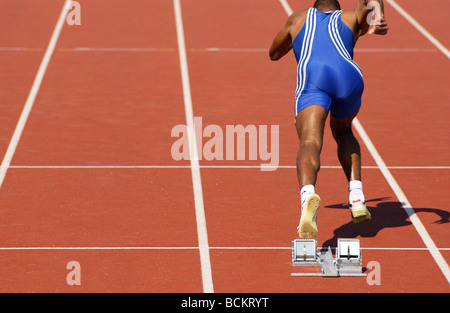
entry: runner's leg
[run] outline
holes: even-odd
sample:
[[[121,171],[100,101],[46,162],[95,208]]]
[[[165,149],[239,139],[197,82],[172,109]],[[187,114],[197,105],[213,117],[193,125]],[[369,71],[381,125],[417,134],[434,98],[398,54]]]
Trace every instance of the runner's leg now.
[[[298,228],[298,233],[300,238],[312,238],[317,239],[318,235],[318,230],[316,220],[317,213],[321,202],[320,198],[315,192],[314,186],[316,182],[318,172],[320,169],[320,155],[322,148],[324,128],[325,123],[328,113],[324,107],[317,105],[313,105],[305,108],[298,114],[296,123],[298,135],[300,140],[300,144],[297,159],[297,173],[299,184],[301,189],[302,207],[301,217]]]
[[[348,181],[355,180],[361,181],[361,154],[359,142],[355,137],[352,130],[352,122],[356,114],[355,114],[345,119],[337,119],[330,115],[330,125],[333,135],[338,147],[338,157],[345,174]]]
[[[361,179],[361,155],[360,146],[352,131],[352,122],[357,113],[345,119],[337,119],[332,116],[330,118],[330,124],[334,139],[336,140],[338,147],[338,157],[343,169],[349,183],[349,205],[352,215],[353,222],[358,223],[370,220],[371,219],[371,215],[366,206]]]
[[[296,127],[300,142],[297,158],[297,175],[300,188],[307,185],[315,185],[317,178],[317,174],[320,169],[320,154],[322,149],[324,128],[325,123],[328,113],[325,108],[319,105],[310,105],[297,114]]]

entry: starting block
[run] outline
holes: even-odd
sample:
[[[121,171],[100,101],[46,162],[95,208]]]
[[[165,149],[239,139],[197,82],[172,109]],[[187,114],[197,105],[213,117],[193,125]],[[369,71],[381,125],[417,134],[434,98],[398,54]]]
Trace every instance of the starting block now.
[[[317,241],[314,239],[295,239],[292,243],[292,266],[319,266],[321,269],[320,273],[291,273],[291,276],[310,276],[333,277],[349,277],[368,276],[362,272],[362,258],[361,254],[360,243],[358,239],[338,239],[338,245],[336,251],[336,256],[334,257],[330,247],[324,251],[318,251],[317,246]]]

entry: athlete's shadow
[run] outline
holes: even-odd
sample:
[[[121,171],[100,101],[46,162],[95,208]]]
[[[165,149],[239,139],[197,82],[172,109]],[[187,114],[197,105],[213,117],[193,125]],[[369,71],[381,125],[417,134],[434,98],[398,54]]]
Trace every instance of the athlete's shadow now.
[[[384,198],[372,199],[365,202],[373,218],[370,221],[358,224],[354,224],[351,220],[350,213],[349,211],[349,222],[335,229],[333,237],[325,241],[322,246],[325,247],[337,247],[337,238],[355,238],[359,236],[362,237],[375,237],[383,228],[390,228],[408,226],[412,224],[408,219],[408,215],[399,202],[387,201],[391,198]],[[433,223],[440,224],[450,223],[450,212],[438,209],[428,208],[414,208],[415,213],[423,212],[434,213],[440,218]],[[342,204],[333,205],[325,206],[325,208],[340,209],[350,210]],[[371,206],[372,202],[376,205]]]

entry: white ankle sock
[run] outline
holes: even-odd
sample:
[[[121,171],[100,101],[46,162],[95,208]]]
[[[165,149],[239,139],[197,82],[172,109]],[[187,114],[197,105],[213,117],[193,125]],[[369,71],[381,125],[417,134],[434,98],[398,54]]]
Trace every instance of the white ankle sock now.
[[[349,202],[352,203],[352,201],[360,200],[361,202],[365,202],[365,197],[363,193],[363,189],[362,182],[360,181],[355,180],[349,182]]]
[[[301,195],[301,203],[303,207],[303,204],[309,194],[313,194],[315,193],[315,189],[314,185],[306,185],[301,188],[300,197]]]

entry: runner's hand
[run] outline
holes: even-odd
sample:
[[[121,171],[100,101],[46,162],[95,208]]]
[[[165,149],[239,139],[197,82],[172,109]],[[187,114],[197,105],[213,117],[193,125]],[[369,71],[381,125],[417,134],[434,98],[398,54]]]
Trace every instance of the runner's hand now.
[[[371,34],[382,35],[386,35],[389,28],[386,21],[384,17],[375,21],[375,23],[370,26],[368,33]]]

